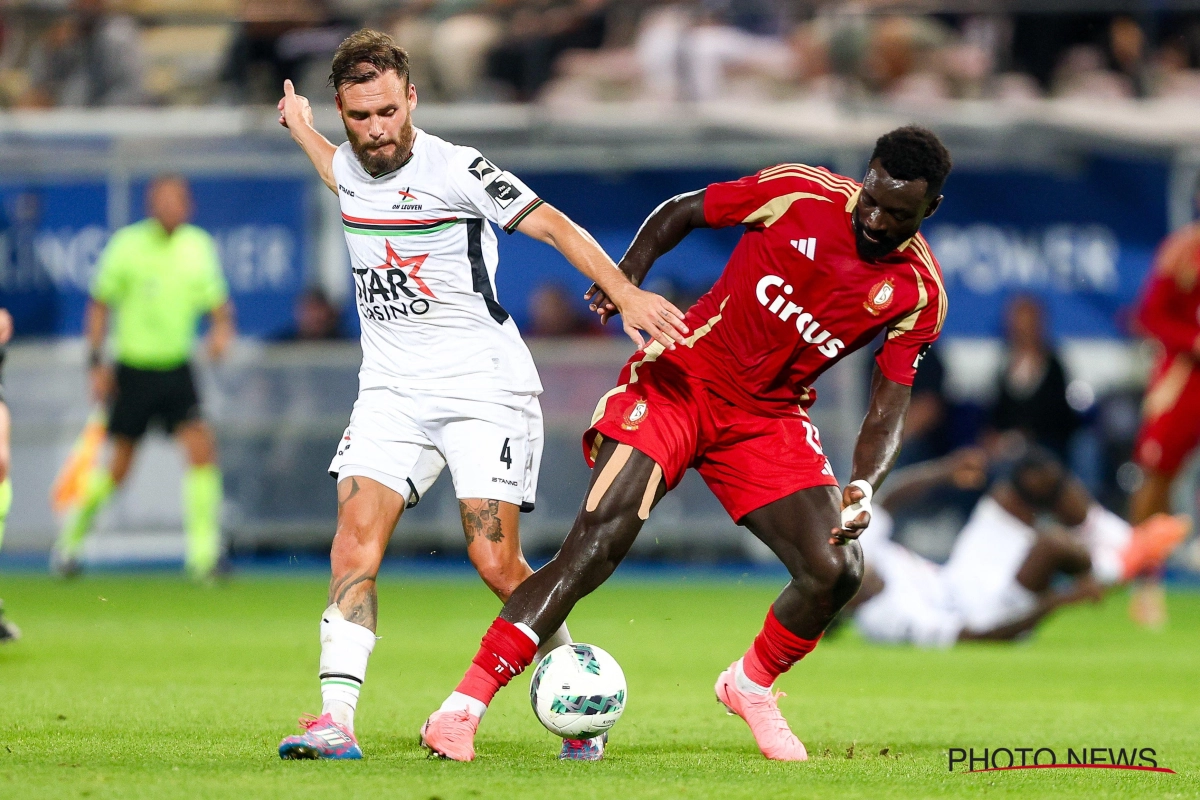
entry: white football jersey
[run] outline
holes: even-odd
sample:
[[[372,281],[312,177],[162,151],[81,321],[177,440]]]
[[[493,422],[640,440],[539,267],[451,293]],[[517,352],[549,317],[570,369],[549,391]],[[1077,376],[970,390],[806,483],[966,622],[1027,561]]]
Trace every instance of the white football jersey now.
[[[374,178],[364,170],[347,142],[339,146],[332,161],[356,291],[363,355],[359,388],[394,385],[419,389],[452,390],[489,388],[521,393],[539,393],[542,389],[534,363],[511,317],[498,302],[494,279],[498,261],[496,236],[489,220],[511,232],[542,201],[515,176],[498,168],[473,148],[454,145],[417,129],[411,157],[395,171]]]

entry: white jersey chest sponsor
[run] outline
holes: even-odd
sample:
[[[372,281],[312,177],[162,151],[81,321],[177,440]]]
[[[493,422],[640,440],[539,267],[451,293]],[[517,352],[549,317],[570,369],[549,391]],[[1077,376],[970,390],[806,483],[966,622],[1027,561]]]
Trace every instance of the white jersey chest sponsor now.
[[[418,130],[411,159],[394,172],[373,178],[361,166],[347,143],[339,147],[333,162],[362,332],[363,363],[359,378],[362,386],[392,385],[447,389],[498,388],[516,392],[541,392],[535,367],[515,325],[496,296],[497,240],[489,221],[512,228],[541,201],[516,178],[499,170],[471,148],[457,147]]]

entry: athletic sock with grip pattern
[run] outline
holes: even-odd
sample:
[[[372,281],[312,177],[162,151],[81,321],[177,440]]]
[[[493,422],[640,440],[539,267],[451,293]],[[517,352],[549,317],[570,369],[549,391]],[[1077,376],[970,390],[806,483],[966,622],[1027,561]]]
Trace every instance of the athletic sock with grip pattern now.
[[[771,687],[778,676],[789,670],[792,666],[815,648],[820,638],[810,640],[802,638],[787,630],[776,617],[772,608],[768,613],[762,629],[742,659],[742,669],[746,678],[765,691]]]
[[[538,648],[538,638],[524,625],[519,626],[497,617],[483,638],[480,648],[466,674],[456,689],[456,693],[475,699],[486,707],[494,697],[496,693],[531,664]]]

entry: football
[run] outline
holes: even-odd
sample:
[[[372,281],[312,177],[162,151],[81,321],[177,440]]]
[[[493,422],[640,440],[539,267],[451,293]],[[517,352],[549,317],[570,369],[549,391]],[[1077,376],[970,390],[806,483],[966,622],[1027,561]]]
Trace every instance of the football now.
[[[620,666],[609,653],[593,645],[575,643],[561,646],[548,653],[538,664],[531,679],[530,690],[531,703],[538,718],[547,729],[563,738],[584,739],[599,736],[609,730],[622,715],[627,699],[626,679]]]

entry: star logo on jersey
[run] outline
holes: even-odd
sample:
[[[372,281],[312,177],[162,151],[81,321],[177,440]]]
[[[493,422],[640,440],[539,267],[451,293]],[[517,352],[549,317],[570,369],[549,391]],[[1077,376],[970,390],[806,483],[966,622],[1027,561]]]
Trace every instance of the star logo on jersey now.
[[[378,270],[387,270],[390,277],[392,269],[398,272],[400,287],[407,295],[412,293],[406,289],[405,285],[409,280],[416,286],[417,290],[429,297],[436,299],[434,294],[419,276],[419,272],[429,254],[424,254],[406,258],[400,257],[394,250],[389,241],[385,241],[385,262],[372,268]]]
[[[877,316],[890,306],[894,299],[894,279],[890,275],[874,285],[869,292],[867,301],[863,305],[864,309],[873,316]]]

